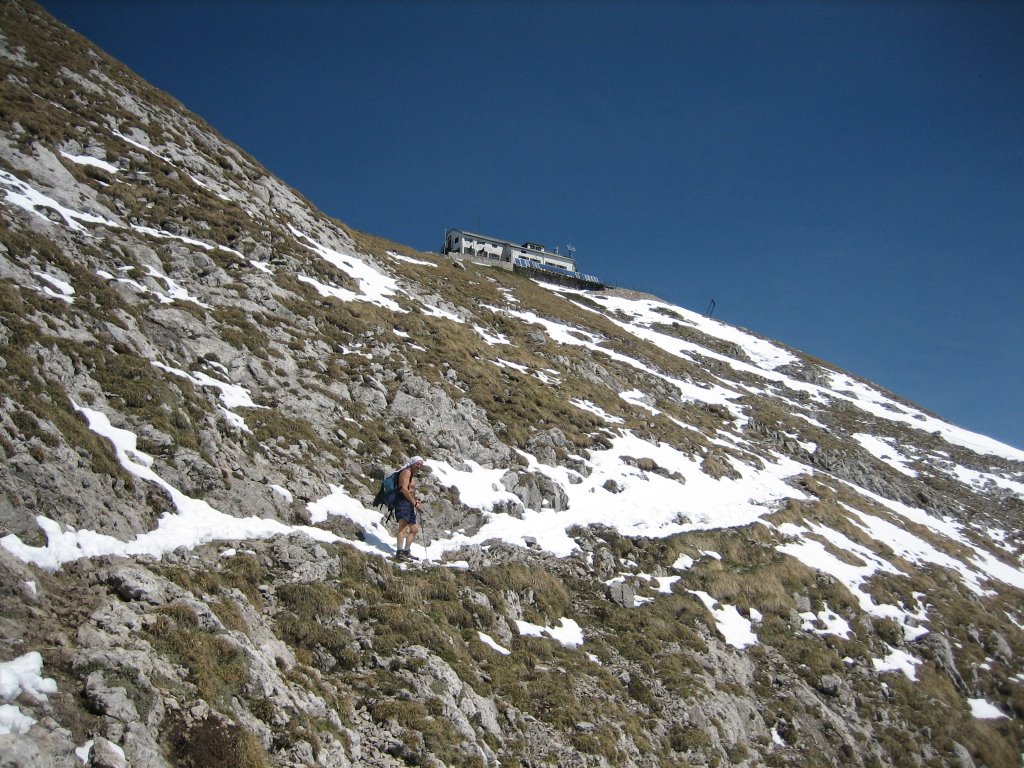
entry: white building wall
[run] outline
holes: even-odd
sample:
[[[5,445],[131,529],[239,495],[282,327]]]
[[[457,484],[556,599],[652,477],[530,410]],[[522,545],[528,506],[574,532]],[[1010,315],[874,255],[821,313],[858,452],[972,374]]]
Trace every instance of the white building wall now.
[[[575,259],[534,249],[500,240],[471,235],[458,230],[450,230],[447,246],[451,251],[507,261],[517,258],[527,259],[570,271],[576,271]]]

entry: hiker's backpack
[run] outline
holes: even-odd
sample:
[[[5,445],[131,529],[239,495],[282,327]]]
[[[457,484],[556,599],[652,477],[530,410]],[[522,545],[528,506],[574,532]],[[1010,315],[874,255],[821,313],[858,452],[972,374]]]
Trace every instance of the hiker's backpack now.
[[[382,481],[379,489],[372,503],[376,507],[386,507],[390,512],[394,512],[397,505],[398,497],[399,493],[398,488],[398,478],[400,470],[385,476]]]

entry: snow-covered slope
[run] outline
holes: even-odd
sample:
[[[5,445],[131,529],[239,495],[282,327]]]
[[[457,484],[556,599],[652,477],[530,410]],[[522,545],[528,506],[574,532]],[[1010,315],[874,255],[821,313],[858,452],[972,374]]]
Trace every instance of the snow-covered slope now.
[[[588,764],[893,765],[1017,765],[1024,708],[1023,452],[958,427],[850,374],[747,331],[627,290],[583,293],[388,243],[333,222],[173,102],[59,27],[32,5],[11,2],[2,12],[0,57],[6,69],[0,156],[0,306],[3,379],[0,564],[10,577],[0,665],[0,726],[29,765],[37,753],[56,761],[92,734],[133,765],[201,764],[183,744],[214,736],[259,764],[388,764],[435,760],[448,764]],[[415,453],[426,455],[424,533],[414,549],[428,567],[393,570],[394,533],[370,503],[381,472]],[[379,605],[421,605],[413,587],[433,595],[431,639],[411,667],[378,647],[386,632]],[[397,750],[384,735],[422,731],[443,714],[458,732]],[[240,668],[232,685],[207,668],[214,649]],[[569,702],[535,677],[539,668],[561,670]],[[407,680],[416,717],[382,670]],[[41,644],[52,634],[63,638],[61,654]],[[922,695],[933,703],[923,715],[911,703]],[[578,707],[586,695],[606,707]]]

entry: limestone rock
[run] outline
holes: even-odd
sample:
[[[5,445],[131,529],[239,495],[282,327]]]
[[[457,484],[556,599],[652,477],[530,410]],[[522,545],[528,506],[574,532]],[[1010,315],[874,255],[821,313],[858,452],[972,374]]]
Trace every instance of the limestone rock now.
[[[624,607],[631,608],[635,607],[635,592],[631,585],[624,582],[615,582],[608,586],[608,596],[610,600]]]

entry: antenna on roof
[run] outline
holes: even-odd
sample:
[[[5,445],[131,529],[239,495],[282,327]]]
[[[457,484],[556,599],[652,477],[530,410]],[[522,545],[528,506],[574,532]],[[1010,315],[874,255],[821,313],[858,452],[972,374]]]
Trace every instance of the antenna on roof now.
[[[576,250],[576,247],[571,243],[567,243],[567,249],[570,255],[571,256],[569,257],[574,259],[574,255]]]

